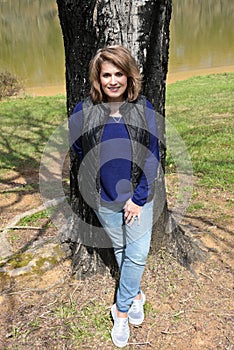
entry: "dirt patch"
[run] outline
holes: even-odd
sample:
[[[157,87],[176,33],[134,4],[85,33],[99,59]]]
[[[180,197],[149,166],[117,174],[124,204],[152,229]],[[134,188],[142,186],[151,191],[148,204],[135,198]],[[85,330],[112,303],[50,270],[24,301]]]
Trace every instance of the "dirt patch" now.
[[[140,328],[131,327],[131,335],[127,349],[194,350],[234,350],[233,323],[234,319],[233,276],[233,199],[230,193],[216,189],[206,191],[196,183],[188,212],[181,223],[194,238],[202,241],[205,249],[209,254],[207,261],[194,266],[194,275],[186,270],[163,250],[157,257],[149,257],[142,284],[147,300],[145,307],[146,319]],[[40,274],[30,274],[13,278],[0,274],[1,281],[0,298],[1,310],[0,349],[15,349],[19,350],[36,349],[114,349],[110,336],[112,324],[110,312],[116,282],[109,276],[95,276],[84,281],[77,281],[71,276],[70,260],[62,260],[52,268]],[[1,187],[2,227],[17,214],[40,205],[41,201],[38,191],[38,175],[35,171],[7,177]],[[8,237],[15,252],[23,247],[47,236],[57,235],[55,227],[49,225],[48,219],[42,217],[37,223],[45,230],[19,230],[10,232]],[[176,196],[175,180],[172,174],[167,180],[169,206],[173,207]]]
[[[39,193],[38,178],[38,170],[28,170],[21,173],[10,171],[5,175],[4,179],[1,179],[0,188],[0,198],[1,208],[0,219],[3,226],[12,218],[16,215],[28,210],[36,207],[42,204],[41,198]]]

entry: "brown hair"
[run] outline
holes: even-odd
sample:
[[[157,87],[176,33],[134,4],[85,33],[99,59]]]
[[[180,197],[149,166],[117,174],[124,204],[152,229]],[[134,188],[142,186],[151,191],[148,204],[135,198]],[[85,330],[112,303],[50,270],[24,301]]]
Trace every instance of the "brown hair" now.
[[[102,90],[100,84],[100,75],[102,63],[105,61],[109,61],[120,69],[124,72],[128,78],[128,82],[127,93],[128,101],[133,101],[137,98],[141,88],[141,76],[138,65],[128,49],[122,46],[118,45],[104,47],[99,50],[90,63],[89,72],[89,77],[91,85],[91,89],[90,91],[91,97],[94,103],[98,103],[102,102],[104,98]]]

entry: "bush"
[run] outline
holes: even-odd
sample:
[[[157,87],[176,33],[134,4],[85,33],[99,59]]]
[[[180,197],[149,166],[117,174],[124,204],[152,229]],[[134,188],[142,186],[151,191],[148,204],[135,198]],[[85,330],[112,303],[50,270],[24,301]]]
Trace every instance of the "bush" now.
[[[16,76],[12,75],[10,72],[6,71],[2,72],[0,72],[0,100],[1,100],[5,97],[14,96],[18,95],[22,89],[23,88],[22,85]]]

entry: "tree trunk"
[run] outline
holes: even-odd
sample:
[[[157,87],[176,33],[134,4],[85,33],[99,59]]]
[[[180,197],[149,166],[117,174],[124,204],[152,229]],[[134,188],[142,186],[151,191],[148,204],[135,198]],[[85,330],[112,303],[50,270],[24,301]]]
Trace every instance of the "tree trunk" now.
[[[88,63],[99,47],[114,44],[121,44],[129,48],[140,65],[144,79],[143,92],[152,103],[159,118],[159,131],[161,163],[162,167],[157,184],[157,201],[162,205],[155,209],[157,220],[154,226],[151,248],[152,255],[159,249],[166,246],[169,251],[184,265],[189,267],[193,261],[201,257],[201,253],[198,247],[189,239],[175,222],[168,210],[166,196],[164,179],[166,151],[165,140],[165,99],[166,77],[168,65],[169,28],[172,6],[172,0],[85,0],[57,0],[60,21],[64,38],[66,65],[66,82],[68,115],[70,115],[73,108],[89,92],[88,75]],[[112,250],[105,248],[101,249],[89,247],[84,245],[77,234],[76,224],[74,221],[70,229],[60,238],[69,248],[72,256],[73,266],[73,271],[79,278],[99,272],[103,273],[107,267],[115,272],[116,266]],[[71,204],[74,211],[78,210],[77,187],[77,158],[72,150],[70,154],[71,166]],[[92,235],[91,231],[83,234]],[[95,219],[91,218],[91,225]]]

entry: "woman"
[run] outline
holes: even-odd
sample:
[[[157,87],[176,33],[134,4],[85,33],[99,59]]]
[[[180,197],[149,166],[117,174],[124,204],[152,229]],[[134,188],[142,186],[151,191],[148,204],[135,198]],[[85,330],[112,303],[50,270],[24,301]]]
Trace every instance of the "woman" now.
[[[114,323],[112,331],[112,340],[116,346],[123,347],[127,344],[129,336],[129,324],[140,325],[144,319],[144,310],[145,296],[140,287],[141,280],[150,246],[153,217],[153,199],[154,191],[153,186],[156,176],[159,157],[156,122],[153,107],[147,99],[139,94],[141,87],[141,76],[137,65],[129,50],[121,46],[109,46],[98,51],[90,63],[90,79],[91,87],[90,96],[76,106],[69,125],[73,146],[82,164],[83,174],[79,179],[80,190],[86,202],[92,207],[98,218],[111,240],[120,273],[120,278],[116,301],[111,310]]]

